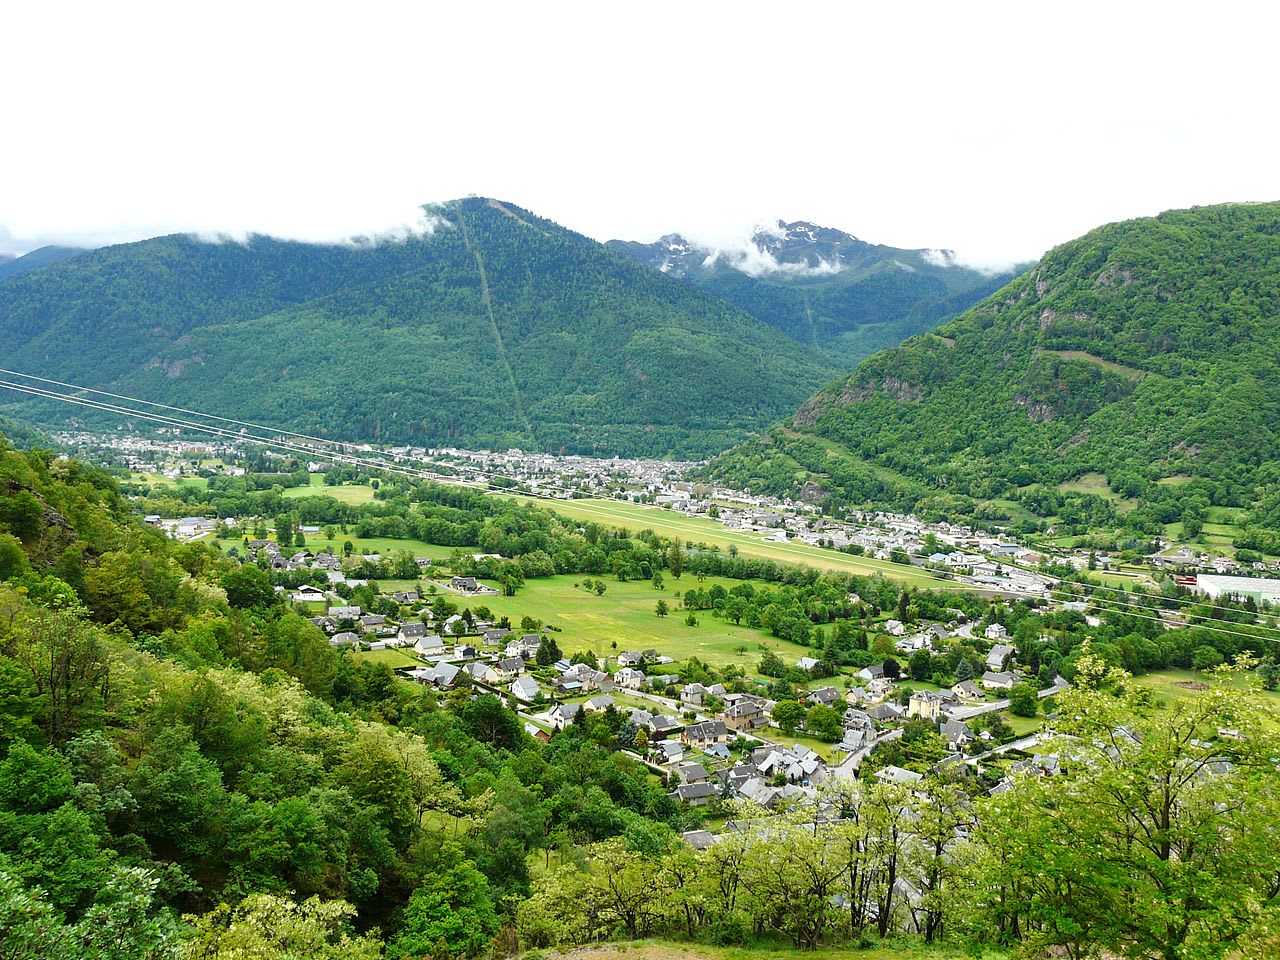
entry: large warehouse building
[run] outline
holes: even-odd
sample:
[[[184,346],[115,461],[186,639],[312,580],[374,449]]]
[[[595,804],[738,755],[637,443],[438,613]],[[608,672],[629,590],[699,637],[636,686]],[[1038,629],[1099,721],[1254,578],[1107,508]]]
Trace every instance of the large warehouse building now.
[[[1280,604],[1280,579],[1270,578],[1257,578],[1221,575],[1197,575],[1195,590],[1211,598],[1228,597],[1251,598],[1258,603]]]

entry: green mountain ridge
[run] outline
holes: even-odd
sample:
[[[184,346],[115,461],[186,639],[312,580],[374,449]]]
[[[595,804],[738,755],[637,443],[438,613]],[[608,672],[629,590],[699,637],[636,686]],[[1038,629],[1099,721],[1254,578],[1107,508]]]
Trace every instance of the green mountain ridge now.
[[[986,273],[960,263],[952,251],[927,249],[910,250],[869,243],[850,234],[804,221],[778,222],[770,227],[757,229],[742,250],[720,251],[691,241],[678,234],[669,234],[652,243],[612,240],[607,244],[617,251],[730,302],[782,332],[847,367],[881,349],[896,345],[913,334],[925,332],[1003,286],[1015,272]]]
[[[757,490],[807,493],[850,504],[872,499],[908,507],[940,504],[963,510],[996,498],[1021,500],[1042,517],[1061,510],[1054,486],[1095,471],[1107,477],[1112,491],[1139,503],[1129,523],[1145,533],[1208,504],[1251,508],[1250,521],[1275,529],[1280,520],[1280,203],[1201,207],[1105,226],[1049,252],[1041,263],[953,321],[862,362],[848,377],[824,387],[785,423],[715,461],[711,474]]]
[[[791,409],[836,371],[827,360],[723,301],[692,289],[509,203],[474,197],[428,208],[440,225],[429,235],[373,244],[314,245],[254,236],[245,242],[208,243],[183,235],[103,248],[0,283],[0,334],[8,345],[6,365],[27,372],[324,436],[433,444],[526,447],[568,452],[701,456],[721,451]],[[9,404],[4,409],[49,423],[67,422],[68,412],[33,401]]]
[[[0,256],[0,282],[62,261],[86,252],[84,248],[50,245],[46,245],[19,256]]]

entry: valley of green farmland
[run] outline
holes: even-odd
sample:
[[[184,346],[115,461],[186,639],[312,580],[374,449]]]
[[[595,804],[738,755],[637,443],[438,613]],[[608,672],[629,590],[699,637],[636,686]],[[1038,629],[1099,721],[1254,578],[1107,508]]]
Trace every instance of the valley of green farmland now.
[[[606,581],[606,593],[601,597],[579,585],[584,578],[575,574],[528,580],[515,597],[488,596],[469,599],[444,591],[443,595],[460,606],[487,606],[497,617],[508,616],[516,630],[522,617],[529,616],[559,630],[552,633],[566,655],[586,649],[605,657],[619,650],[651,648],[680,662],[694,655],[717,666],[736,664],[753,673],[765,649],[774,650],[789,664],[811,652],[809,648],[771,636],[765,632],[713,617],[710,611],[696,611],[697,626],[689,626],[676,594],[693,585],[705,590],[719,582],[727,589],[742,581],[710,577],[700,581],[687,575],[679,580],[667,577],[665,590],[657,590],[647,581]],[[654,607],[660,598],[672,609],[667,617],[657,617]],[[757,589],[767,589],[769,585],[756,583]]]
[[[586,499],[569,501],[533,499],[515,495],[515,499],[550,509],[566,517],[634,530],[649,528],[662,535],[726,549],[735,546],[741,555],[850,574],[865,575],[879,574],[918,586],[946,589],[950,586],[912,567],[867,557],[859,557],[801,543],[770,541],[755,533],[730,529],[709,518],[691,517],[666,509],[610,500]]]

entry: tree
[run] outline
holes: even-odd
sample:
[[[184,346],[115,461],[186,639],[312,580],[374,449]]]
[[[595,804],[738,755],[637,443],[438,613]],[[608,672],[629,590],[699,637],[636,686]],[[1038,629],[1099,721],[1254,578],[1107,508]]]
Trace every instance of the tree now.
[[[21,543],[12,533],[0,533],[0,581],[12,579],[22,575],[29,571],[30,565]]]
[[[597,596],[603,596],[607,588],[603,580],[596,580],[594,590]]]
[[[1059,731],[1070,738],[1071,762],[1058,778],[1015,777],[1011,789],[980,801],[977,812],[984,828],[974,833],[956,902],[960,918],[982,936],[1001,930],[1018,930],[1025,950],[1046,954],[1056,947],[1073,957],[1110,953],[1131,959],[1157,957],[1170,960],[1223,956],[1262,916],[1257,890],[1271,890],[1280,869],[1280,849],[1262,825],[1280,818],[1280,776],[1272,759],[1280,753],[1280,741],[1256,688],[1233,683],[1234,670],[1215,671],[1208,690],[1174,701],[1166,710],[1151,710],[1144,690],[1087,649],[1077,662],[1072,687],[1060,693]],[[1213,738],[1213,732],[1225,726],[1238,730],[1240,738]],[[963,907],[973,897],[974,911]]]
[[[657,616],[661,618],[667,616],[669,612],[668,606],[665,600],[659,599],[655,606],[655,612]]]
[[[1036,717],[1038,706],[1038,699],[1036,691],[1032,685],[1025,683],[1015,684],[1010,693],[1010,712],[1019,717]]]
[[[651,583],[654,589],[661,590],[665,590],[665,585],[663,576],[660,570],[656,569],[653,572],[651,579]]]
[[[694,612],[691,609],[687,614],[684,621],[688,626],[693,627],[698,625],[698,619]]]
[[[100,710],[111,672],[110,658],[97,629],[68,614],[37,607],[20,608],[12,613],[4,610],[4,598],[0,597],[0,618],[11,619],[15,641],[11,656],[30,678],[30,690],[36,705],[37,720],[50,742],[58,745],[71,738],[80,724]]]
[[[796,700],[782,700],[775,705],[771,716],[783,731],[792,735],[805,717],[805,711],[802,705]]]
[[[678,541],[673,541],[668,549],[667,556],[667,561],[668,567],[673,577],[678,580],[681,576],[684,568],[684,553]]]
[[[555,640],[547,636],[541,636],[535,657],[535,663],[541,666],[550,666],[562,658],[563,654]]]
[[[400,932],[389,946],[389,957],[406,959],[440,955],[437,945],[443,942],[453,957],[474,957],[487,947],[499,925],[487,878],[468,860],[443,871],[434,871],[425,877],[409,899]]]
[[[843,732],[842,714],[830,705],[816,704],[809,708],[805,715],[805,727],[807,732],[815,738],[829,742],[835,742],[841,739]]]
[[[928,649],[920,649],[913,653],[908,664],[908,669],[911,679],[917,681],[926,681],[930,678],[932,671],[932,655]]]
[[[234,607],[243,609],[256,608],[266,608],[276,604],[276,596],[270,576],[267,572],[251,564],[245,564],[223,576],[222,585],[227,595],[228,602]]]
[[[314,960],[380,960],[382,953],[381,946],[373,936],[355,936],[347,928],[356,911],[351,905],[341,900],[322,900],[315,896],[299,904],[286,897],[255,892],[233,907],[223,904],[206,914],[187,918],[193,925],[191,937],[185,941],[180,952],[180,960],[216,960],[233,957],[249,960],[287,960],[304,957]]]
[[[1264,690],[1274,691],[1280,683],[1280,665],[1274,657],[1269,655],[1261,660],[1257,668],[1257,675]]]
[[[888,679],[898,680],[901,676],[901,667],[899,663],[896,659],[890,657],[885,659],[883,663],[884,674]]]
[[[477,739],[503,749],[514,749],[521,741],[523,730],[517,715],[503,706],[495,695],[484,694],[468,702],[459,713],[465,729]]]
[[[277,542],[283,550],[288,547],[293,543],[294,537],[293,520],[288,514],[279,514],[274,521],[274,526]]]
[[[79,960],[169,960],[178,956],[179,943],[178,926],[172,914],[159,908],[156,892],[161,880],[152,872],[138,868],[117,868],[97,893],[96,901],[75,924],[64,924],[41,889],[26,890],[16,878],[0,870],[0,929],[3,933],[4,955],[15,960],[41,960],[52,957]]]
[[[787,668],[785,662],[773,651],[766,651],[762,656],[758,668],[759,673],[766,677],[780,678],[786,676]]]

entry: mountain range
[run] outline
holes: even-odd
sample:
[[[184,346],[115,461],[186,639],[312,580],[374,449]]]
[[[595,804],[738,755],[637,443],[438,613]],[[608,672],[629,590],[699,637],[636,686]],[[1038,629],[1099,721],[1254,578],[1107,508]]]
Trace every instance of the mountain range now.
[[[845,367],[885,347],[894,346],[913,334],[924,332],[995,291],[1019,271],[984,272],[960,263],[953,251],[937,249],[903,249],[869,243],[845,232],[803,221],[779,222],[755,230],[745,244],[735,249],[717,249],[671,233],[652,243],[612,240],[608,246],[662,272],[727,300],[764,322]]]
[[[20,256],[0,255],[0,281],[42,268],[85,252],[84,248],[66,246],[49,245],[40,247]]]
[[[435,229],[407,239],[320,246],[261,237],[215,243],[180,234],[102,248],[0,280],[0,332],[8,368],[323,436],[479,446],[521,445],[544,450],[696,457],[716,453],[776,420],[840,370],[830,359],[732,305],[507,202],[471,198],[427,208]],[[69,411],[28,401],[6,405],[9,412],[64,423]]]
[[[1064,515],[1063,498],[1090,488],[1127,512],[1126,522],[1143,533],[1163,532],[1163,523],[1204,515],[1208,506],[1247,508],[1249,522],[1280,529],[1280,203],[1204,207],[1104,226],[1048,252],[1038,265],[950,322],[872,357],[818,392],[786,421],[714,462],[711,475],[760,491],[800,493],[851,505],[867,501],[953,510],[1024,508],[1037,516]]]

